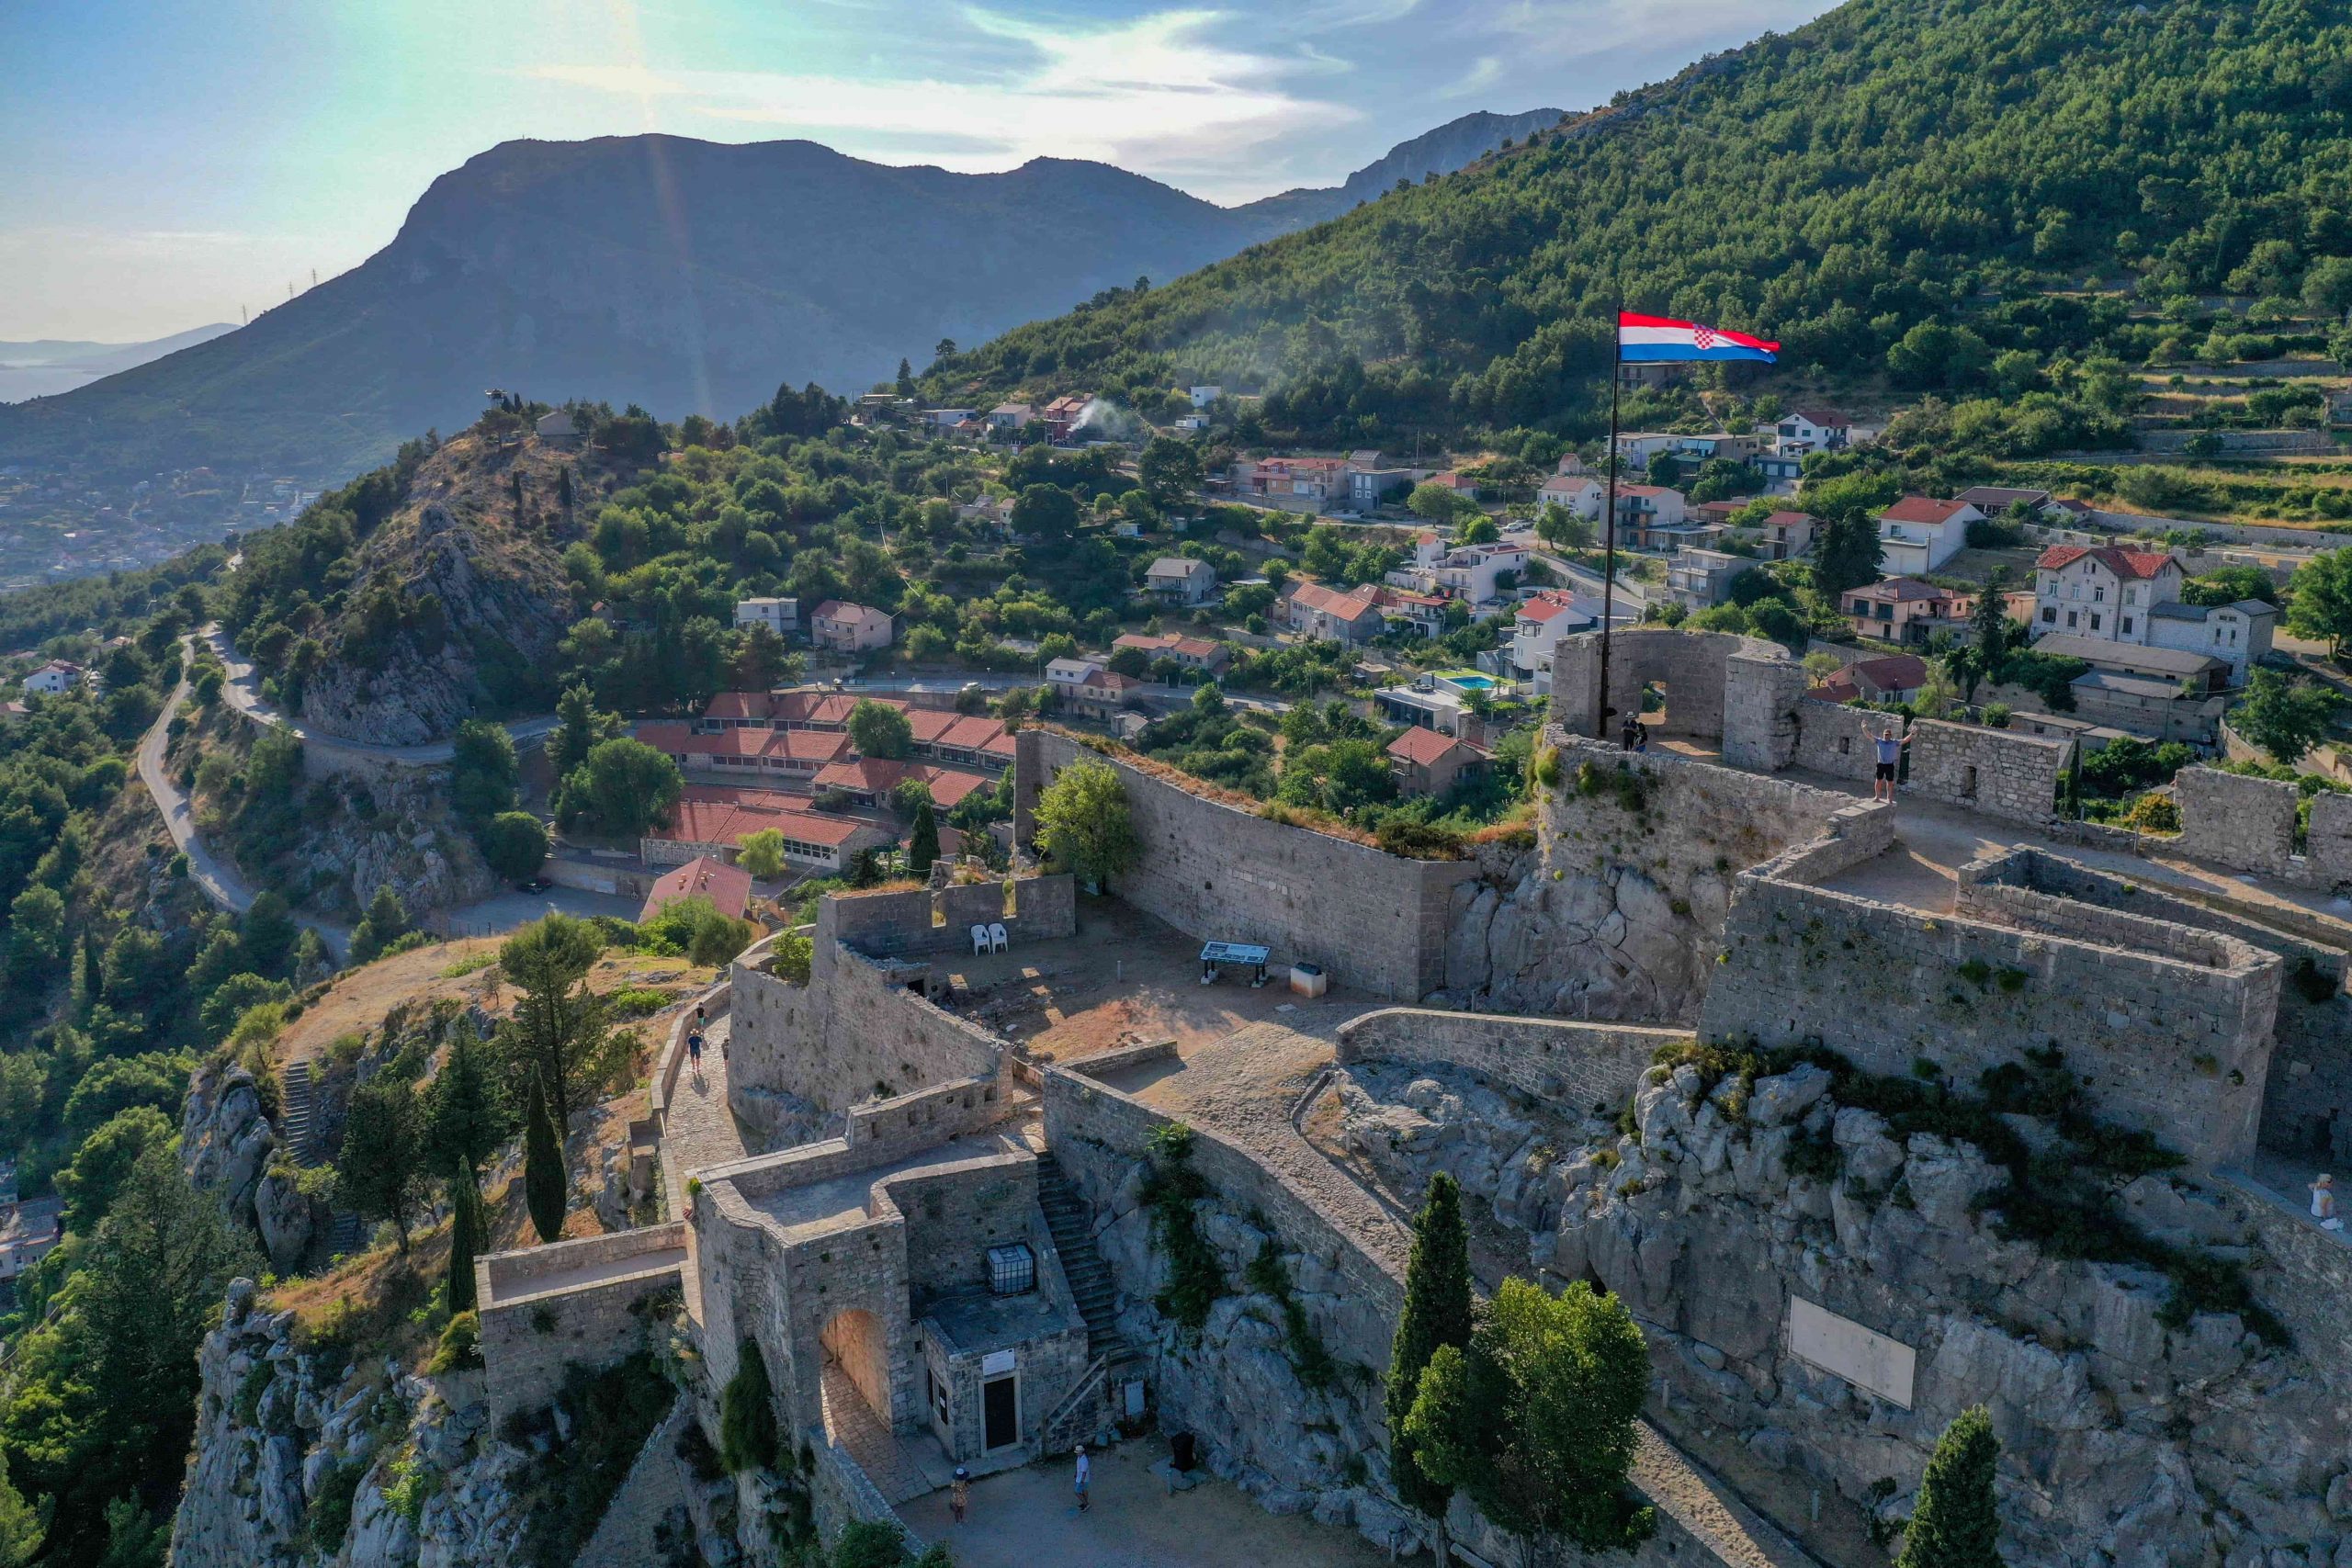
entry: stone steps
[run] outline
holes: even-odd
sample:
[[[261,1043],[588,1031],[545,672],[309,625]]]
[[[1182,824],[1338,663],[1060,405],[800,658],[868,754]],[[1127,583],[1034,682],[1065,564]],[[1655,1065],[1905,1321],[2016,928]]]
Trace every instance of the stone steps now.
[[[574,1568],[640,1568],[663,1561],[658,1529],[666,1523],[681,1524],[686,1517],[687,1498],[681,1461],[676,1457],[676,1444],[691,1412],[683,1394],[666,1417],[648,1437],[634,1464],[609,1502],[593,1534],[574,1560]]]
[[[278,1131],[281,1141],[295,1165],[311,1168],[322,1163],[314,1134],[315,1092],[309,1063],[298,1062],[288,1067],[281,1077],[281,1105]]]
[[[1088,1327],[1090,1354],[1115,1364],[1132,1359],[1133,1351],[1117,1325],[1118,1286],[1094,1243],[1091,1213],[1050,1151],[1038,1156],[1039,1200],[1071,1293]]]

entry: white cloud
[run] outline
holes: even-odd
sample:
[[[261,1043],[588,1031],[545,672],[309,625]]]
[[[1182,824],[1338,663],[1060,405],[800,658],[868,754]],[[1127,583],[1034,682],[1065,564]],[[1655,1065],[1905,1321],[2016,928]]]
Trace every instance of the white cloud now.
[[[1105,27],[1053,26],[974,7],[960,14],[972,31],[1011,48],[1015,62],[954,80],[935,73],[916,80],[765,71],[665,70],[637,64],[547,64],[526,69],[532,79],[638,99],[673,129],[696,119],[760,126],[889,156],[964,170],[1001,169],[1038,156],[1097,159],[1217,195],[1236,190],[1256,195],[1263,183],[1243,156],[1289,135],[1340,127],[1363,118],[1355,107],[1305,96],[1286,85],[1294,78],[1333,75],[1334,59],[1308,51],[1253,51],[1218,43],[1209,36],[1223,17],[1211,10],[1167,11]]]

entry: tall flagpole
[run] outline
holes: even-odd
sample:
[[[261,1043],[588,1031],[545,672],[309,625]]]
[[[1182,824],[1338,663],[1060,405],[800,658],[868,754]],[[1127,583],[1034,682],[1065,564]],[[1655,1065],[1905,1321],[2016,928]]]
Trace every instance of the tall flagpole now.
[[[1604,589],[1599,682],[1594,738],[1605,743],[1609,739],[1608,722],[1612,711],[1609,705],[1611,642],[1613,622],[1613,591],[1616,539],[1619,418],[1622,378],[1622,320],[1612,321],[1611,400],[1609,440],[1604,457],[1606,468]],[[1622,301],[1617,315],[1622,318]]]

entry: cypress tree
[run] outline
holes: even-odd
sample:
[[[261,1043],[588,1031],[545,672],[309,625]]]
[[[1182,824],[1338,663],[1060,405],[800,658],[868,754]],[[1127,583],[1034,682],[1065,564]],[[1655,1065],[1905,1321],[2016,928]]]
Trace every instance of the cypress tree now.
[[[918,804],[910,834],[909,858],[910,871],[919,875],[926,874],[940,853],[940,840],[933,803],[926,797]]]
[[[1965,1409],[1943,1433],[1927,1466],[1896,1568],[2001,1568],[1995,1478],[1999,1445],[1984,1405]]]
[[[474,1267],[483,1231],[481,1200],[475,1189],[471,1169],[461,1163],[453,1170],[448,1188],[453,1211],[449,1268],[446,1294],[447,1310],[451,1316],[474,1310],[477,1302]]]
[[[553,1242],[560,1235],[566,1213],[568,1180],[562,1149],[541,1085],[534,1074],[526,1111],[525,1173],[526,1198],[529,1213],[542,1243]]]
[[[779,1437],[771,1382],[759,1344],[746,1337],[740,1346],[738,1369],[722,1392],[720,1457],[723,1467],[731,1473],[756,1468],[772,1468],[776,1462]]]
[[[1400,1500],[1429,1516],[1442,1516],[1452,1491],[1422,1472],[1406,1431],[1406,1417],[1412,1409],[1424,1369],[1441,1346],[1466,1347],[1473,1328],[1473,1299],[1466,1230],[1461,1212],[1459,1187],[1453,1176],[1442,1170],[1432,1177],[1424,1206],[1416,1217],[1406,1285],[1406,1298],[1395,1337],[1385,1399],[1393,1475]]]

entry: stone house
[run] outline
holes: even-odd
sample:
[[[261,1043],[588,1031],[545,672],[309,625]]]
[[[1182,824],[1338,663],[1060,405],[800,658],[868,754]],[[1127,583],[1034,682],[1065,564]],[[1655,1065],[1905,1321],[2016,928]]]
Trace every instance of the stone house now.
[[[1214,674],[1229,663],[1229,654],[1224,644],[1206,638],[1171,634],[1124,633],[1114,638],[1113,650],[1135,649],[1154,663],[1165,658],[1187,669]]]
[[[1667,577],[1668,595],[1692,612],[1713,607],[1724,603],[1735,578],[1756,568],[1755,558],[1702,547],[1685,547],[1669,560]]]
[[[1144,584],[1146,592],[1167,604],[1190,607],[1204,604],[1215,593],[1216,580],[1215,569],[1207,562],[1191,558],[1170,556],[1157,558],[1148,570]]]
[[[2056,632],[2092,639],[2142,645],[2153,642],[2151,612],[2159,604],[2179,602],[2187,571],[2172,554],[2109,547],[2060,545],[2045,549],[2036,560],[2034,630],[2038,633]]]
[[[1367,640],[1380,634],[1385,623],[1370,594],[1363,590],[1341,592],[1317,582],[1295,581],[1283,604],[1287,623],[1294,631],[1309,637],[1353,643]]]
[[[1385,748],[1399,791],[1409,795],[1442,796],[1465,775],[1476,773],[1489,763],[1487,754],[1456,739],[1426,728],[1409,728]]]
[[[890,646],[894,634],[893,617],[876,608],[831,599],[818,605],[811,617],[810,638],[819,647],[844,652],[858,652]]]

